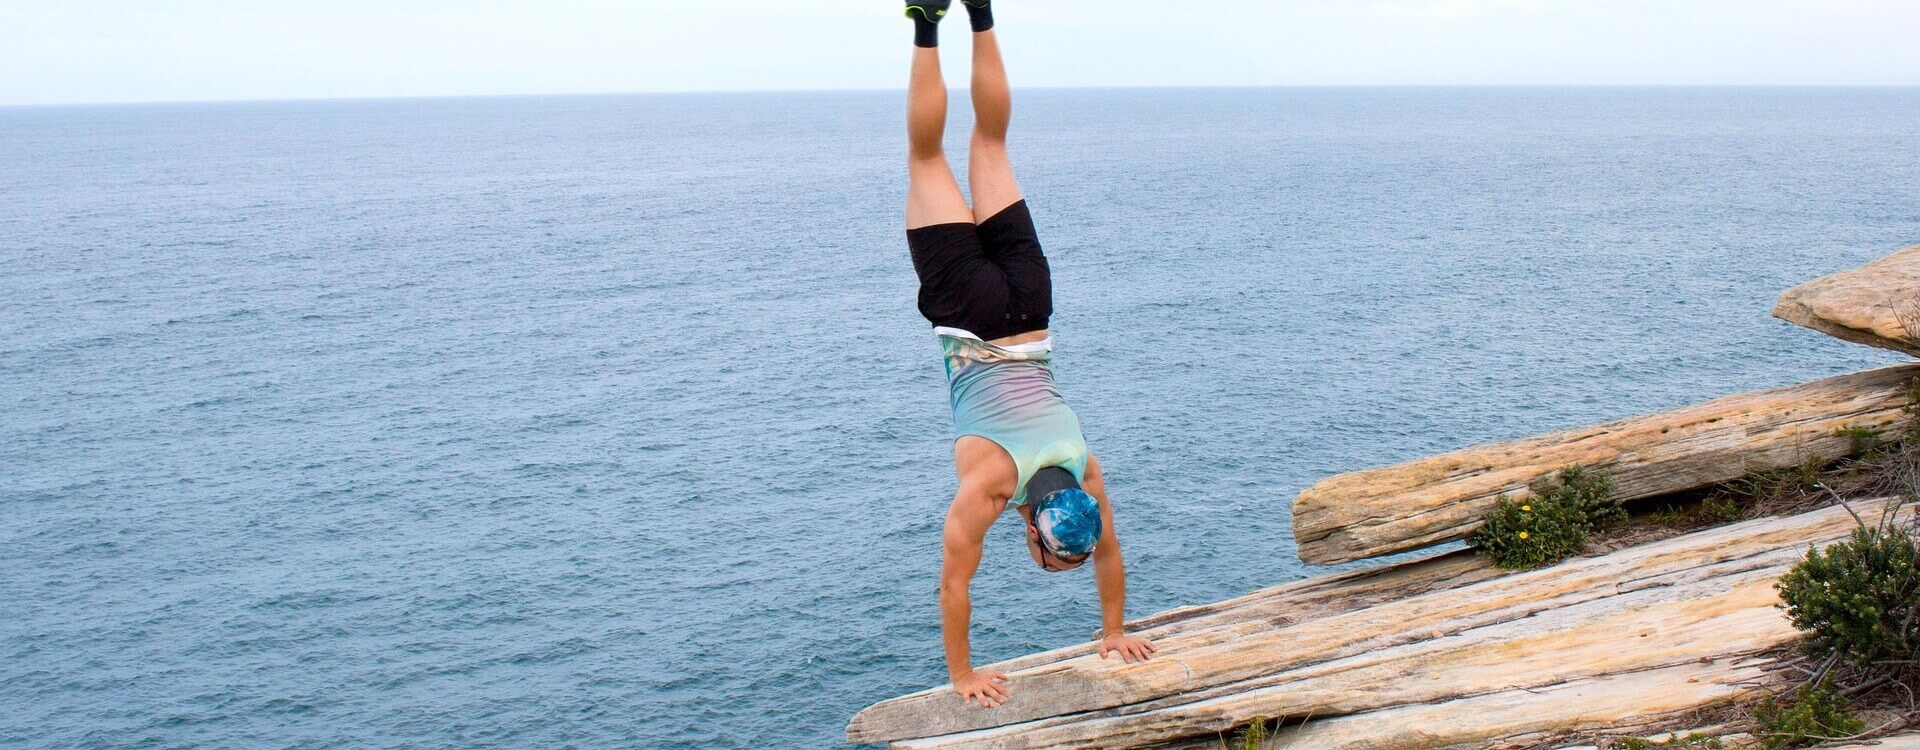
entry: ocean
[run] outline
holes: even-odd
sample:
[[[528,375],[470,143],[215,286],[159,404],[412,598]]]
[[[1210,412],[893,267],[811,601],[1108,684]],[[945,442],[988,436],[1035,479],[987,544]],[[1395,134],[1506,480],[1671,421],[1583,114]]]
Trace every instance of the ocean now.
[[[0,109],[0,731],[4,748],[839,748],[845,719],[869,702],[944,682],[935,597],[941,522],[953,488],[948,405],[937,344],[914,309],[915,280],[903,240],[902,94],[878,92],[281,102]],[[1899,356],[1833,340],[1767,316],[1779,291],[1920,241],[1920,88],[1339,88],[1019,91],[1012,149],[1055,270],[1057,375],[1105,467],[1131,572],[1130,614],[1217,600],[1319,572],[1295,558],[1288,511],[1293,494],[1326,475],[1893,362]],[[1016,522],[995,528],[975,590],[977,663],[1083,641],[1099,624],[1091,574],[1046,575],[1027,560]],[[951,152],[964,157],[965,97],[956,97]]]

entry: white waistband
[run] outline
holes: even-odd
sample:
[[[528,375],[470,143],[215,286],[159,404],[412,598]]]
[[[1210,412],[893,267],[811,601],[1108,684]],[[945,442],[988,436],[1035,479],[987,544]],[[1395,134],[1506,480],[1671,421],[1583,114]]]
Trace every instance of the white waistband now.
[[[1052,338],[1048,337],[1038,341],[1004,346],[994,345],[1001,349],[1015,353],[1049,352],[1052,348]],[[977,335],[963,329],[941,326],[936,326],[933,330],[936,335],[975,340],[987,343]]]

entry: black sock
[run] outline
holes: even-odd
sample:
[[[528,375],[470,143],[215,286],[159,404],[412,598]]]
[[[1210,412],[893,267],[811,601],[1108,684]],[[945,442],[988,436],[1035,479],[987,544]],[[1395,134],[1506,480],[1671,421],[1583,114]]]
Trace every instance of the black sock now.
[[[969,15],[972,30],[977,33],[989,30],[994,26],[993,18],[989,0],[974,0],[963,0]]]
[[[915,25],[915,43],[917,47],[929,48],[938,47],[938,23],[924,18],[915,13],[912,18]]]

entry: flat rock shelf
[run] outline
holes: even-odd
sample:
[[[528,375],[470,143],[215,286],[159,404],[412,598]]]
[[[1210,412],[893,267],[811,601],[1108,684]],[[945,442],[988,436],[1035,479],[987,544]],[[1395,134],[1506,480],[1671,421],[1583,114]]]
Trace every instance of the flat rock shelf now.
[[[1878,514],[1892,502],[1880,500],[1785,517],[1757,519],[1522,573],[1434,579],[1430,574],[1453,566],[1453,556],[1411,562],[1385,577],[1429,589],[1351,609],[1337,607],[1278,623],[1251,606],[1204,626],[1161,636],[1161,657],[1131,665],[1066,650],[1039,655],[1011,674],[1012,700],[995,710],[960,706],[945,687],[876,704],[857,715],[847,729],[850,742],[892,742],[896,748],[1102,748],[1147,747],[1226,732],[1255,718],[1314,718],[1296,732],[1337,738],[1401,724],[1454,706],[1443,724],[1461,731],[1484,731],[1498,717],[1470,698],[1513,692],[1515,698],[1548,688],[1640,681],[1672,688],[1635,691],[1609,710],[1658,714],[1690,710],[1733,698],[1765,674],[1765,653],[1796,637],[1780,608],[1772,585],[1808,548],[1843,539],[1856,526],[1853,514]],[[1574,712],[1553,729],[1571,730],[1611,716],[1600,702],[1582,701],[1594,714]],[[1442,745],[1367,744],[1357,739],[1328,739],[1329,747],[1425,747]]]

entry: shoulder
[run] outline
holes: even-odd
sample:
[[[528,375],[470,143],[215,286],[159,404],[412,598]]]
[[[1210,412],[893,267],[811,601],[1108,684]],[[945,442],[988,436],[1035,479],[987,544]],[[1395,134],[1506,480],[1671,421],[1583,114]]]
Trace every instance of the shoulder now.
[[[956,440],[954,446],[954,460],[963,493],[1003,503],[1010,499],[1016,487],[1018,476],[1018,465],[1004,448],[993,441],[979,435],[965,435]]]

